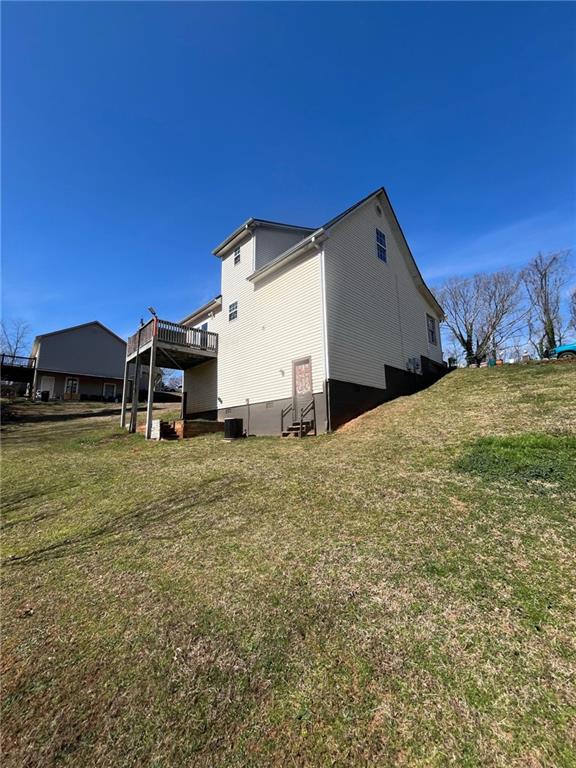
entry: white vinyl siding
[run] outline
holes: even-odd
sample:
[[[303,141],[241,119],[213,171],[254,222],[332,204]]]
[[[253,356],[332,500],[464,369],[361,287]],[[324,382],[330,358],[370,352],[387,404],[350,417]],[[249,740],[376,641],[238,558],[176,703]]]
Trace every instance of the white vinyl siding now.
[[[320,256],[316,253],[307,257],[303,257],[258,283],[253,283],[246,279],[251,273],[250,265],[254,259],[242,257],[241,264],[235,268],[231,259],[224,259],[222,265],[222,283],[223,305],[227,307],[231,300],[237,300],[240,309],[237,320],[221,324],[219,330],[218,385],[219,409],[254,403],[292,397],[292,360],[311,356],[314,392],[322,392],[324,379],[324,349],[323,345]],[[254,239],[243,247],[254,248]]]
[[[311,232],[311,230],[297,230],[289,229],[285,230],[260,226],[255,230],[255,269],[259,269],[290,248],[294,245],[307,237]]]
[[[406,371],[409,359],[423,355],[441,363],[442,357],[440,342],[436,347],[428,344],[426,314],[434,314],[434,309],[421,293],[409,268],[405,248],[386,201],[382,198],[379,203],[384,214],[378,217],[375,200],[369,201],[333,227],[325,244],[325,261],[327,310],[327,326],[330,378],[385,389],[384,364]],[[386,235],[387,261],[386,266],[375,255],[375,232],[377,228]]]
[[[186,394],[186,412],[190,414],[207,411],[217,410],[217,359],[213,359],[184,371],[183,376],[183,390]],[[227,320],[227,313],[220,308],[196,319],[194,327],[212,332],[219,333],[223,320]]]
[[[215,410],[217,409],[217,360],[213,359],[184,371],[183,382],[183,391],[186,392],[186,413],[196,413]]]
[[[233,248],[221,262],[222,309],[213,316],[197,318],[198,326],[208,319],[208,329],[219,334],[218,359],[185,371],[184,382],[189,413],[216,409],[222,412],[229,408],[292,398],[292,361],[311,356],[314,393],[323,392],[327,356],[330,378],[385,389],[385,364],[406,371],[410,361],[423,355],[438,362],[442,360],[441,343],[429,344],[426,314],[438,321],[437,310],[418,288],[411,263],[387,202],[380,197],[381,216],[376,213],[376,201],[370,201],[333,226],[324,245],[324,267],[326,287],[326,355],[324,335],[322,289],[322,254],[313,251],[254,283],[247,279],[255,269],[258,238],[265,232],[259,228],[240,245],[240,262],[236,264]],[[387,262],[376,257],[376,229],[385,234]],[[229,307],[236,302],[238,310],[237,318],[229,322]]]

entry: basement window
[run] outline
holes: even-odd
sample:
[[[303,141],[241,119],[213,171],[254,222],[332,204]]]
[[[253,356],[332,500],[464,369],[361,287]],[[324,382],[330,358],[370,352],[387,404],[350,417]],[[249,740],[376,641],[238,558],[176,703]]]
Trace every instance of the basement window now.
[[[428,342],[433,345],[437,345],[437,333],[436,320],[431,316],[427,314],[426,317],[427,324],[427,328]]]
[[[387,262],[387,253],[386,238],[385,234],[380,229],[376,228],[376,237],[377,255],[380,260]]]
[[[240,262],[241,257],[240,256],[240,247],[237,247],[234,251],[234,266],[237,266]]]
[[[232,302],[229,306],[228,313],[228,317],[229,321],[231,321],[237,318],[238,314],[238,302],[236,301]]]

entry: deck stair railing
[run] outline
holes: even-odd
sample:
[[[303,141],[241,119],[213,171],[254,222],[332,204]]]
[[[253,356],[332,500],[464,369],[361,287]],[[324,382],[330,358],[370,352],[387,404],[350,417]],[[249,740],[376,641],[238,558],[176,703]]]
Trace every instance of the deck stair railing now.
[[[290,412],[294,410],[294,407],[292,403],[285,408],[281,411],[281,434],[285,431],[284,428],[284,421],[286,417]]]
[[[315,401],[313,397],[312,400],[300,409],[299,420],[295,418],[291,426],[286,431],[284,426],[286,417],[293,411],[296,418],[298,413],[293,403],[281,410],[281,434],[284,436],[295,436],[304,437],[312,427],[315,437],[317,434],[317,427],[315,405]],[[307,418],[311,413],[313,418]]]
[[[310,413],[312,413],[312,421],[315,437],[317,434],[316,418],[315,407],[315,401],[313,397],[309,404],[301,409],[300,416],[300,437],[304,436],[303,435],[304,424],[307,420],[305,417]]]

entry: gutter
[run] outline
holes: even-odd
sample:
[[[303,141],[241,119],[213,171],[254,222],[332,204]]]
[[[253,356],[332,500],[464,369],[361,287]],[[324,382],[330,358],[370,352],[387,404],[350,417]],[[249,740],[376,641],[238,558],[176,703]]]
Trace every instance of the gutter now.
[[[213,250],[212,254],[218,257],[223,250],[232,248],[243,239],[247,232],[251,231],[255,223],[255,218],[250,218],[219,245]]]
[[[180,325],[184,325],[190,322],[195,318],[203,315],[211,309],[221,306],[222,302],[222,297],[223,296],[219,295],[196,310],[188,315],[177,323]]]
[[[311,247],[319,249],[321,244],[328,236],[323,227],[322,227],[304,240],[299,242],[267,264],[246,278],[251,282],[258,282],[261,278],[274,272],[285,265],[290,263],[305,252]]]
[[[311,233],[317,230],[313,227],[306,227],[262,219],[257,219],[252,217],[237,229],[212,251],[215,256],[221,257],[224,251],[228,251],[241,242],[246,234],[259,227],[263,227],[271,229],[290,230],[302,232],[303,236],[306,232]]]

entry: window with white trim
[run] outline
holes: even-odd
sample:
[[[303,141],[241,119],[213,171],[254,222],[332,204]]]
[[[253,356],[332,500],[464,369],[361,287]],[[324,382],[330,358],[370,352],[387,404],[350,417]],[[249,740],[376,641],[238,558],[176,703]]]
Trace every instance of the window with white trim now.
[[[430,344],[437,345],[437,326],[435,318],[434,318],[428,314],[426,315],[427,329],[428,341]]]
[[[240,254],[240,247],[237,247],[234,251],[234,266],[237,266],[240,262],[241,259]]]
[[[228,317],[229,321],[231,321],[237,318],[238,314],[238,303],[237,301],[230,303],[228,310]]]
[[[387,262],[387,257],[386,234],[376,227],[376,241],[377,255],[380,260]]]
[[[116,394],[116,384],[114,383],[105,382],[103,385],[103,396],[105,400],[115,398]]]
[[[65,392],[68,394],[78,394],[78,378],[67,377],[65,384]]]

